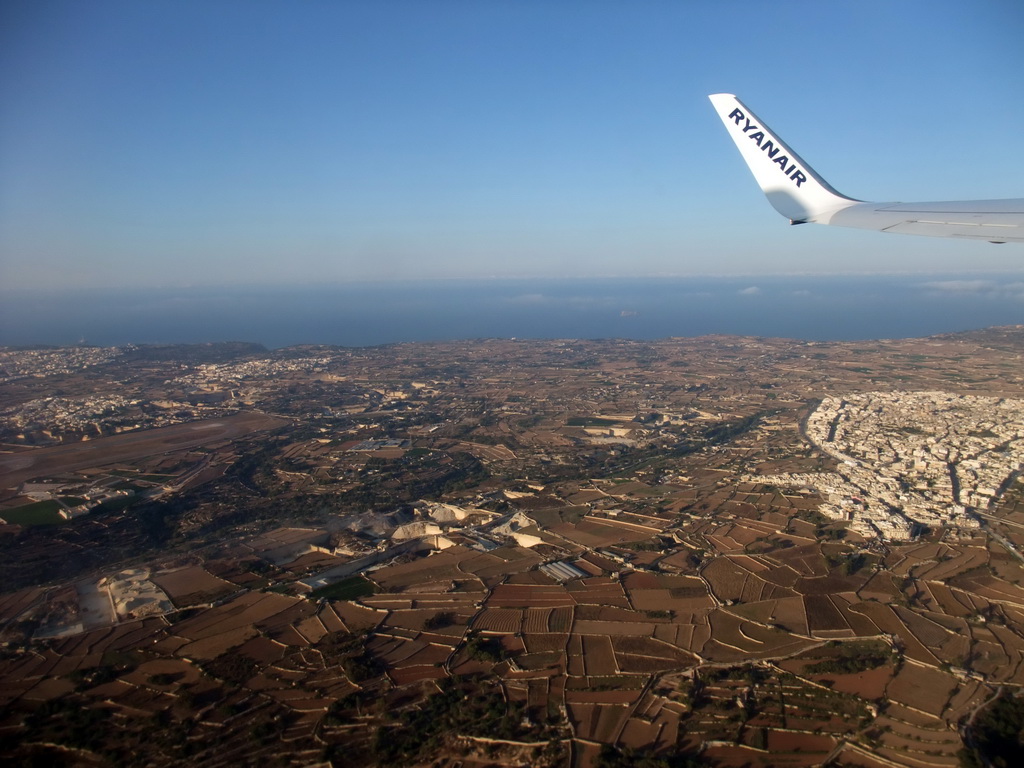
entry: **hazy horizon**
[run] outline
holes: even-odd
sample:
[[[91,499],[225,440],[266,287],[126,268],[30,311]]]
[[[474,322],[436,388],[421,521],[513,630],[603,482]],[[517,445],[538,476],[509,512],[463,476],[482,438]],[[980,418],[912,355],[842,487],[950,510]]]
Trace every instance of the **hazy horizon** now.
[[[951,273],[888,275],[760,275],[705,277],[450,280],[370,282],[309,286],[234,286],[92,291],[0,291],[0,344],[8,346],[86,342],[105,346],[133,343],[192,343],[216,341],[250,341],[273,347],[307,344],[354,346],[477,338],[625,338],[646,339],[713,334],[772,336],[821,341],[918,336],[1024,323],[1024,273]]]

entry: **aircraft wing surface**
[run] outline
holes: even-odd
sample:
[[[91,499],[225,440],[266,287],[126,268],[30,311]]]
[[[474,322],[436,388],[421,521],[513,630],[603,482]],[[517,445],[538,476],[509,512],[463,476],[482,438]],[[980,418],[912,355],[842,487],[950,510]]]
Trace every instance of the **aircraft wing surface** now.
[[[1024,243],[1024,198],[1015,199],[908,203],[877,203],[861,201],[841,194],[832,187],[733,94],[711,94],[710,99],[745,161],[773,207],[793,224],[814,223],[917,235],[983,240],[1000,243],[1009,242]]]

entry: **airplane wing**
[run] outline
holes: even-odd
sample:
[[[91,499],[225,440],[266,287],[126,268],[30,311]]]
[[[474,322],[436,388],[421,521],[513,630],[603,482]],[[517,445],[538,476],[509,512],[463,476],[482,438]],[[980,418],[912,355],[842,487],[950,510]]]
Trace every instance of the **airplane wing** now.
[[[1024,199],[907,203],[880,203],[866,202],[845,196],[835,190],[734,95],[722,93],[708,96],[748,166],[773,207],[793,224],[814,223],[917,235],[983,240],[998,243],[1012,242],[1024,243]]]

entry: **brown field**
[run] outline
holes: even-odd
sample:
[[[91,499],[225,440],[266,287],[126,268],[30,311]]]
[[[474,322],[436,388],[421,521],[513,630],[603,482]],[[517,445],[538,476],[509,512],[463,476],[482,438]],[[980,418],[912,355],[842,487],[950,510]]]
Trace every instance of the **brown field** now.
[[[637,539],[637,531],[628,528],[599,523],[591,519],[576,524],[568,523],[563,523],[550,527],[549,530],[571,541],[586,547],[599,548]]]
[[[485,582],[494,583],[496,579],[509,575],[521,574],[532,569],[542,561],[541,557],[530,549],[515,547],[503,547],[486,554],[488,564],[471,559],[460,565],[461,569],[467,573],[472,573]],[[533,576],[546,579],[543,573],[535,572]],[[484,554],[476,553],[479,558],[485,558]]]
[[[248,625],[234,628],[211,635],[207,635],[200,639],[189,643],[181,647],[178,651],[178,655],[189,658],[212,659],[256,636],[259,632],[250,624]]]
[[[990,679],[1001,679],[1011,672],[1010,665],[1010,660],[998,639],[988,627],[980,627],[970,626],[970,632],[974,643],[972,647],[972,669]]]
[[[583,636],[582,641],[586,674],[590,676],[597,676],[614,675],[618,673],[614,652],[609,638],[602,636]]]
[[[645,675],[673,670],[677,670],[686,664],[671,659],[622,653],[624,654],[616,654],[617,665],[623,674],[636,674]]]
[[[516,571],[509,569],[507,563],[500,572],[495,572],[494,576],[489,576],[484,580],[492,586],[500,582],[512,585],[534,585],[551,586],[553,582],[553,578],[547,574],[539,570],[534,570]]]
[[[1007,671],[1006,675],[1001,678],[1008,682],[1019,685],[1024,676],[1024,671],[1021,667],[1021,661],[1024,657],[1024,640],[1007,627],[995,625],[991,629],[992,633],[999,639],[1009,657],[1012,669]]]
[[[792,587],[801,576],[793,569],[787,565],[776,565],[758,574],[767,581],[781,587]]]
[[[692,553],[685,549],[681,549],[661,559],[660,564],[664,567],[676,569],[684,571],[693,571],[693,566],[690,562],[690,558]]]
[[[540,672],[543,676],[551,675],[559,675],[565,673],[566,664],[564,654],[560,651],[549,651],[538,653],[526,653],[517,657],[516,663],[519,668],[532,676]],[[506,676],[506,680],[510,679],[512,673]]]
[[[575,582],[570,582],[565,589],[570,593],[577,604],[584,604],[608,606],[629,607],[629,603],[617,579],[610,579],[606,577],[596,577]]]
[[[565,691],[565,702],[573,704],[606,704],[621,705],[632,704],[638,700],[642,694],[642,690],[630,689],[604,690],[585,689],[570,689]]]
[[[915,576],[922,579],[938,581],[945,581],[955,576],[987,563],[990,557],[986,550],[976,547],[970,547],[960,554],[947,561],[929,564],[915,572]]]
[[[792,533],[809,538],[817,538],[815,526],[811,523],[805,520],[796,518],[789,521],[788,528]]]
[[[937,716],[941,714],[957,682],[953,676],[940,670],[911,663],[904,666],[888,686],[887,695],[891,700],[928,713]]]
[[[622,730],[618,743],[633,749],[640,749],[655,744],[663,725],[659,722],[649,722],[635,718],[630,718]]]
[[[300,600],[273,593],[248,593],[218,607],[206,610],[194,617],[175,624],[175,634],[191,640],[196,640],[257,623],[296,605]]]
[[[924,612],[913,612],[896,604],[892,609],[918,640],[933,650],[943,646],[954,634],[951,630],[944,627]]]
[[[523,638],[529,653],[538,653],[558,651],[562,651],[565,647],[568,640],[568,635],[564,634],[548,633],[526,633]]]
[[[720,554],[727,554],[743,551],[743,544],[724,533],[705,533],[704,537],[716,552]],[[726,526],[724,530],[730,530]]]
[[[950,700],[947,718],[951,721],[957,721],[962,717],[987,700],[990,694],[988,687],[979,681],[971,680],[962,684],[960,690],[954,693]]]
[[[0,597],[0,620],[5,621],[13,620],[39,598],[45,591],[41,588],[29,588],[1,596]]]
[[[573,610],[571,607],[559,607],[551,610],[548,622],[548,631],[561,633],[569,631],[572,622]]]
[[[581,616],[585,609],[581,607],[577,609],[577,615],[581,618],[594,619],[602,621],[631,623],[637,621],[647,622],[651,619],[644,614],[633,610],[609,606],[600,606],[595,615],[591,615]]]
[[[545,608],[535,609],[526,609],[522,625],[524,633],[540,633],[547,632],[549,619],[552,612],[551,609]]]
[[[628,715],[629,707],[614,705],[600,705],[596,705],[598,712],[593,733],[595,739],[604,743],[611,743]]]
[[[402,593],[402,596],[410,600],[413,608],[420,609],[448,610],[459,612],[473,613],[476,609],[475,604],[484,596],[485,592],[465,592],[423,593],[407,591]]]
[[[383,567],[373,572],[373,580],[387,590],[404,590],[410,587],[422,588],[425,583],[439,581],[448,583],[466,578],[465,574],[460,568],[461,563],[474,559],[480,554],[465,547],[457,546],[434,554],[429,557],[413,560],[409,562]]]
[[[429,644],[404,659],[396,668],[409,666],[424,665],[439,666],[445,662],[453,652],[453,646]]]
[[[762,752],[742,746],[712,746],[701,752],[701,758],[709,764],[721,768],[761,767],[766,768],[774,768],[778,766],[784,768],[801,768],[819,765],[821,761],[821,753],[801,753],[779,754]]]
[[[768,731],[767,738],[768,749],[772,752],[829,752],[834,748],[837,742],[835,738],[823,735],[788,732],[774,729]]]
[[[764,536],[766,532],[758,529],[758,528],[747,523],[732,526],[728,534],[730,538],[745,546]]]
[[[813,677],[817,680],[829,679],[833,681],[831,688],[837,692],[852,694],[868,700],[875,700],[880,698],[885,694],[886,688],[892,678],[895,671],[891,665],[884,665],[873,669],[858,673],[845,675],[827,674]]]
[[[759,574],[771,570],[774,566],[767,563],[757,556],[745,555],[737,555],[730,558],[739,566],[750,572]]]
[[[487,603],[488,607],[518,607],[522,608],[541,607],[569,607],[575,605],[575,602],[562,586],[550,585],[513,585],[503,584],[495,587],[492,591]]]
[[[883,714],[875,723],[883,732],[880,740],[886,748],[914,753],[925,751],[936,758],[941,763],[944,756],[952,765],[959,765],[956,754],[963,744],[957,733],[948,729],[943,721],[937,721],[930,727],[924,727],[907,723]]]
[[[701,572],[702,577],[706,580],[712,593],[720,600],[737,600],[741,598],[749,572],[742,568],[730,558],[720,557],[711,561]]]
[[[851,629],[827,595],[812,595],[804,598],[805,606],[809,629],[811,633],[823,631],[846,630]]]
[[[855,636],[865,637],[882,634],[878,626],[867,616],[857,610],[857,606],[862,604],[855,595],[848,593],[831,595],[831,602],[835,606],[851,629]]]
[[[748,619],[764,623],[771,623],[774,619],[776,608],[779,601],[775,600],[763,600],[765,601],[747,602],[741,603],[730,607],[731,612]],[[798,598],[788,598],[791,599],[800,599]]]
[[[197,602],[210,600],[215,597],[237,591],[237,586],[214,576],[199,566],[192,566],[170,571],[165,571],[151,576],[150,580],[163,590],[177,606],[187,605]]]
[[[883,632],[896,635],[903,641],[907,657],[926,664],[938,665],[939,661],[934,656],[899,619],[890,606],[872,602],[864,602],[851,607],[851,609],[866,616]]]
[[[701,654],[717,661],[732,661],[747,658],[762,658],[793,653],[811,644],[811,641],[798,638],[784,631],[764,627],[760,625],[745,621],[722,610],[717,610],[709,614],[710,628],[710,639],[705,642]]]
[[[808,634],[807,618],[803,600],[797,596],[792,598],[785,598],[775,601],[774,616],[769,620],[793,632],[804,635]]]
[[[694,575],[664,574],[656,574],[658,586],[672,590],[677,597],[706,597],[708,593],[708,586],[702,577]]]
[[[858,590],[857,595],[866,600],[873,598],[881,602],[889,602],[900,592],[893,581],[892,575],[884,571],[880,571],[875,574]]]
[[[569,719],[576,737],[581,739],[594,740],[594,731],[599,714],[598,705],[591,703],[572,703],[567,701],[566,706]]]
[[[797,545],[786,549],[778,550],[772,552],[768,559],[788,566],[803,576],[808,577],[827,575],[828,571],[824,558],[821,553],[820,546],[817,542],[809,543],[804,539],[789,537],[784,538],[792,541]],[[776,540],[783,537],[772,537]]]
[[[424,628],[424,623],[438,614],[438,611],[434,609],[411,609],[407,610],[399,610],[391,611],[380,625],[382,629],[390,627],[418,631]]]
[[[618,567],[614,562],[593,553],[587,553],[577,559],[572,563],[585,572],[592,575],[599,575],[616,572]]]
[[[799,578],[792,588],[804,596],[817,595],[829,595],[844,592],[856,592],[867,580],[867,575],[859,574],[852,576],[843,576],[833,573],[826,576],[804,577]]]
[[[936,604],[935,608],[950,616],[966,617],[974,613],[973,609],[957,598],[957,591],[942,583],[936,582],[928,582],[925,586]]]
[[[711,636],[711,629],[708,614],[700,618],[702,623],[689,624],[678,628],[677,643],[682,647],[695,653],[703,653],[705,647]]]
[[[402,686],[427,680],[436,680],[445,678],[448,675],[442,667],[429,665],[422,665],[420,666],[406,666],[393,669],[389,672],[389,676],[396,686]]]
[[[624,587],[629,591],[649,589],[657,589],[663,586],[656,574],[637,571],[632,571],[623,576],[622,581]]]
[[[277,641],[290,646],[299,647],[308,647],[310,644],[310,640],[303,635],[291,624],[288,624],[267,630],[268,636]]]
[[[238,648],[238,652],[246,655],[259,663],[270,664],[282,660],[288,651],[287,646],[259,635],[251,639]]]
[[[621,654],[627,654],[667,659],[671,660],[676,663],[691,663],[693,659],[691,655],[672,645],[651,637],[612,637],[611,642],[617,656]]]
[[[712,607],[715,603],[710,596],[690,598],[674,598],[670,589],[651,589],[649,590],[636,590],[630,592],[630,598],[633,605],[637,610],[669,610],[677,612],[677,614],[702,612]]]
[[[481,610],[474,620],[472,625],[475,630],[503,633],[513,633],[521,631],[522,611],[518,609],[488,607]]]
[[[296,630],[308,644],[314,644],[320,641],[329,631],[317,616],[313,615],[301,620],[294,625],[295,632]]]
[[[401,666],[402,662],[428,647],[427,643],[396,637],[388,637],[380,635],[374,635],[366,643],[365,647],[378,659],[390,667]]]
[[[1018,607],[1024,607],[1024,588],[992,576],[982,576],[973,578],[961,577],[958,581],[958,586],[962,586],[977,595],[994,602],[1007,602]]]
[[[58,678],[45,678],[40,680],[33,686],[25,691],[22,695],[25,701],[48,701],[60,698],[74,691],[75,685],[70,680]],[[1,697],[0,701],[4,701]]]
[[[145,661],[129,674],[122,676],[123,679],[136,685],[143,685],[155,688],[159,690],[170,690],[182,685],[191,685],[199,681],[202,676],[200,670],[188,661],[183,659],[168,658]],[[177,678],[174,682],[165,684],[156,684],[150,679],[157,674],[172,675]]]
[[[654,631],[654,624],[640,621],[632,622],[588,620],[577,619],[573,625],[573,632],[586,635],[626,636],[637,636],[650,637]]]
[[[345,625],[350,632],[358,632],[368,630],[377,626],[385,615],[383,612],[371,609],[350,601],[332,601],[331,606],[334,612]]]
[[[577,634],[572,634],[569,638],[566,648],[566,652],[568,667],[568,674],[577,677],[584,677],[586,673],[583,650],[583,637]]]
[[[325,553],[313,551],[299,556],[290,562],[281,564],[281,567],[295,574],[304,574],[315,570],[319,571],[349,562],[351,558],[344,556],[338,557]]]

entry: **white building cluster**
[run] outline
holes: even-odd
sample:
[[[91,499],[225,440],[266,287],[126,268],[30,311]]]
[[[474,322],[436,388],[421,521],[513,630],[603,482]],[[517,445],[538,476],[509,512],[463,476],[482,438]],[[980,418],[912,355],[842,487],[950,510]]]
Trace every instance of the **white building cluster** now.
[[[250,360],[240,362],[199,364],[192,371],[166,383],[203,388],[217,385],[224,386],[247,380],[276,378],[289,373],[302,373],[307,374],[325,371],[333,359],[323,356],[275,360],[270,359]]]
[[[74,431],[86,432],[90,430],[101,435],[103,423],[112,417],[116,417],[139,405],[140,401],[116,395],[73,398],[49,397],[33,400],[0,411],[0,422],[13,431],[22,431],[38,429],[51,436],[57,434]],[[131,424],[132,429],[137,425]]]
[[[77,347],[49,348],[29,350],[20,350],[0,349],[0,383],[24,377],[41,377],[60,374],[71,374],[86,368],[105,363],[115,359],[135,347],[96,347],[81,346]]]
[[[1024,466],[1024,401],[1005,398],[959,395],[942,392],[877,392],[826,398],[806,422],[806,435],[817,447],[840,462],[834,473],[760,476],[757,481],[811,487],[826,499],[819,510],[831,519],[848,520],[851,528],[865,535],[904,541],[913,535],[915,523],[928,527],[977,528],[979,523],[973,512],[987,510],[1003,492],[1003,484]]]

